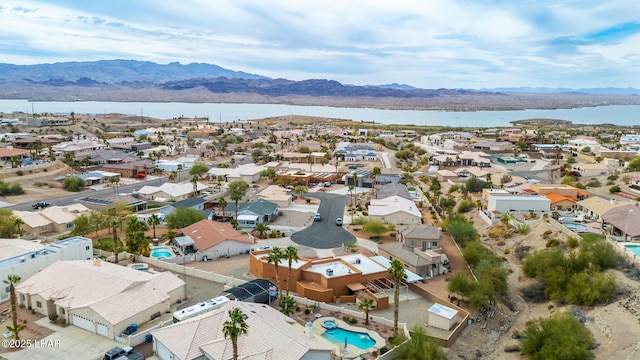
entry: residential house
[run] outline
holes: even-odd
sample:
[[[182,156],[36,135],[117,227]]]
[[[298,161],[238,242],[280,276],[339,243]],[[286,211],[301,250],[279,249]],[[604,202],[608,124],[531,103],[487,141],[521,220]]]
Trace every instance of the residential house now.
[[[385,293],[377,284],[388,283],[388,277],[387,268],[368,257],[361,254],[344,255],[330,258],[314,259],[302,257],[292,263],[291,270],[291,281],[287,285],[288,271],[288,263],[286,259],[282,259],[278,267],[279,286],[283,289],[288,289],[298,294],[298,296],[322,302],[331,303],[336,302],[339,298],[341,303],[354,302],[357,295],[361,292],[366,296],[373,299],[377,304],[376,309],[384,309],[388,307],[388,297]],[[264,278],[275,282],[276,273],[275,264],[267,262],[268,250],[250,252],[250,272],[258,278]]]
[[[515,215],[534,214],[540,216],[550,211],[551,202],[546,196],[532,195],[501,195],[489,194],[487,202],[487,208],[480,212],[481,217],[490,225],[499,221],[503,214]]]
[[[628,204],[611,209],[602,215],[603,224],[610,226],[609,231],[610,234],[616,236],[621,236],[623,241],[640,241],[640,208],[635,204]]]
[[[396,240],[411,248],[420,248],[421,250],[436,249],[441,248],[441,242],[443,238],[442,229],[439,227],[421,224],[419,225],[400,225],[396,226]]]
[[[439,181],[442,182],[446,182],[450,180],[453,181],[453,180],[457,180],[459,176],[454,172],[449,170],[443,169],[436,171],[436,176]]]
[[[397,259],[401,261],[406,269],[415,274],[421,278],[431,278],[438,275],[446,273],[448,271],[443,264],[441,250],[427,250],[423,251],[418,248],[407,247],[403,243],[397,242],[393,242],[378,245],[378,252],[379,256],[385,259]]]
[[[89,159],[90,164],[96,165],[111,164],[116,164],[133,162],[139,160],[137,156],[122,150],[114,150],[104,149],[84,154],[81,158],[85,158]],[[77,153],[76,156],[78,158]]]
[[[60,143],[51,147],[56,154],[60,156],[69,153],[73,153],[78,160],[84,158],[84,155],[100,150],[106,149],[107,145],[103,142],[99,140],[79,140],[77,141],[73,141]]]
[[[194,189],[194,185],[189,181],[185,182],[175,183],[166,182],[159,186],[144,185],[138,192],[147,199],[159,202],[175,201],[179,201],[193,195]],[[210,187],[197,181],[195,191],[195,195],[201,195],[203,191]]]
[[[372,199],[368,208],[369,217],[372,219],[376,219],[388,224],[401,225],[413,225],[422,223],[422,215],[416,204],[411,200],[396,195],[394,196],[382,199]]]
[[[356,144],[358,145],[350,145],[350,143],[344,142],[339,142],[334,152],[338,156],[342,157],[344,161],[351,161],[355,162],[360,161],[377,161],[377,157],[375,148],[373,146]]]
[[[610,210],[623,206],[631,205],[631,201],[619,201],[613,198],[609,199],[602,198],[602,197],[595,196],[576,202],[576,215],[580,214],[584,216],[584,218],[599,222],[602,222],[602,216]]]
[[[184,282],[176,275],[170,272],[154,274],[102,261],[98,259],[90,260],[57,261],[16,286],[18,304],[53,319],[62,318],[69,324],[113,340],[132,324],[144,324],[170,311],[172,305],[184,297]]]
[[[164,172],[177,172],[185,170],[189,170],[190,168],[186,163],[174,160],[158,160],[155,165],[156,168]]]
[[[580,153],[587,148],[589,148],[590,152],[594,152],[600,145],[598,141],[593,138],[586,138],[578,137],[580,138],[569,139],[567,143],[568,143],[568,149],[574,153]]]
[[[223,223],[204,219],[182,229],[183,236],[189,236],[194,240],[194,245],[197,250],[196,258],[200,260],[209,259],[217,259],[224,256],[226,257],[239,254],[244,254],[250,251],[250,247],[255,241],[252,237],[246,234],[242,234],[233,228],[230,223]]]
[[[376,188],[376,199],[382,199],[389,198],[393,196],[399,196],[409,200],[413,200],[406,185],[401,183],[387,183],[389,184],[379,185]]]
[[[189,197],[182,200],[164,206],[159,208],[159,212],[165,216],[165,217],[170,214],[178,208],[181,207],[193,209],[205,213],[205,205],[207,201],[201,197]],[[207,215],[208,218],[208,212]]]
[[[237,222],[239,227],[246,228],[253,228],[259,223],[267,223],[272,221],[279,215],[279,206],[275,203],[261,199],[249,202],[238,202],[237,219],[235,219],[236,213],[236,206],[234,202],[229,202],[224,210],[226,214],[232,214],[232,216]]]
[[[139,194],[135,191],[130,194],[126,194],[120,193],[116,194],[96,195],[90,195],[77,199],[78,201],[87,207],[94,210],[102,210],[114,208],[116,204],[120,203],[124,204],[126,208],[130,209],[135,212],[144,211],[147,207],[148,201],[141,199]]]
[[[230,302],[217,309],[200,316],[160,328],[152,332],[153,346],[156,357],[162,360],[187,360],[210,359],[222,360],[232,358],[232,346],[231,341],[224,333],[222,324],[229,320],[229,312],[237,307],[246,315],[245,322],[250,330],[239,336],[237,342],[239,358],[246,359],[311,360],[334,360],[335,348],[325,343],[314,340],[312,333],[305,334],[300,326],[292,322],[290,318],[271,307],[260,304],[245,302]]]
[[[578,172],[582,177],[592,177],[609,174],[613,173],[613,172],[608,165],[604,163],[599,163],[591,164],[585,163],[587,164],[574,164],[572,167],[572,171]]]
[[[15,157],[19,157],[21,159],[29,156],[29,151],[27,150],[11,148],[12,147],[6,147],[4,148],[0,148],[0,161],[8,162],[11,158]]]
[[[288,190],[280,186],[274,185],[269,185],[261,190],[257,193],[250,195],[250,200],[254,200],[259,199],[274,203],[280,208],[286,208],[291,204],[293,196]]]
[[[48,244],[42,244],[31,241],[16,239],[0,239],[0,278],[7,279],[8,275],[18,275],[23,282],[52,264],[61,260],[90,260],[93,256],[92,240],[88,238],[78,236],[74,236],[63,240]],[[0,300],[6,300],[9,295],[7,286],[0,286]]]
[[[267,169],[267,167],[253,164],[245,164],[232,168],[224,168],[212,167],[207,173],[210,180],[215,181],[221,176],[225,182],[230,182],[238,180],[242,180],[249,184],[255,183],[260,180],[260,174]]]
[[[474,149],[494,151],[510,152],[513,148],[513,144],[509,142],[503,141],[502,142],[483,140],[481,140],[469,145]]]
[[[87,215],[90,211],[90,209],[81,204],[74,204],[66,206],[52,206],[36,211],[14,211],[14,215],[23,221],[21,228],[23,230],[25,238],[35,239],[45,234],[65,233],[73,229],[74,226],[73,221],[80,215]]]
[[[117,173],[123,178],[143,178],[152,173],[155,167],[153,162],[149,160],[137,160],[132,162],[113,164],[102,165],[102,170],[104,171],[113,173]]]

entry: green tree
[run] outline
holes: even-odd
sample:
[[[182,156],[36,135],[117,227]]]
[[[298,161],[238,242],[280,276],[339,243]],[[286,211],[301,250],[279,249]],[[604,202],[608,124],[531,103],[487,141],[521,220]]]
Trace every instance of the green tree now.
[[[14,339],[16,340],[20,340],[19,336],[19,332],[24,329],[24,326],[19,324],[17,310],[17,297],[15,289],[15,285],[21,281],[20,276],[13,274],[7,275],[7,280],[2,280],[5,284],[9,285],[10,301],[11,306],[12,322],[12,326],[7,326],[7,329],[11,332]]]
[[[238,360],[238,338],[242,335],[248,333],[249,325],[246,323],[247,315],[242,312],[239,308],[235,308],[229,311],[228,310],[229,319],[223,323],[223,331],[225,338],[229,338],[232,341],[233,357],[234,360]]]
[[[388,231],[388,226],[381,221],[375,219],[371,219],[366,221],[363,227],[363,230],[374,235],[376,239],[380,236],[379,235],[387,231]]]
[[[465,185],[469,192],[473,193],[477,193],[482,191],[486,186],[487,188],[488,183],[478,178],[474,177],[472,177],[465,182]]]
[[[93,230],[92,225],[88,216],[83,213],[73,220],[73,228],[70,234],[73,236],[78,235],[82,236],[87,234]]]
[[[402,281],[406,281],[407,277],[404,267],[403,263],[397,259],[393,259],[390,264],[390,266],[388,269],[388,273],[389,279],[393,282],[394,286],[394,333],[396,337],[398,334],[398,328],[399,306],[400,285]]]
[[[376,308],[376,303],[373,299],[366,297],[368,298],[364,298],[358,305],[358,308],[361,310],[365,312],[365,325],[369,325],[369,313]]]
[[[249,187],[249,184],[242,180],[237,180],[229,183],[228,187],[231,194],[230,199],[235,202],[235,219],[237,223],[238,216],[238,205],[239,201],[243,199],[245,194]]]
[[[298,255],[298,251],[296,247],[291,245],[290,245],[284,250],[283,257],[283,258],[287,260],[288,268],[287,280],[287,284],[286,295],[289,296],[289,292],[291,285],[291,275],[293,262],[298,260],[299,259]]]
[[[627,169],[628,171],[633,172],[640,171],[640,156],[639,156],[629,162]]]
[[[120,181],[120,177],[118,176],[113,176],[109,178],[109,182],[112,186],[114,194],[117,194],[118,192],[117,190],[118,184]]]
[[[469,222],[464,220],[455,219],[450,221],[447,227],[447,232],[455,239],[459,246],[464,247],[467,242],[473,241],[479,238],[477,230]]]
[[[13,213],[13,211],[1,208],[0,209],[0,238],[12,238],[17,232],[16,220],[17,218]]]
[[[198,210],[181,206],[178,206],[175,210],[166,216],[166,223],[168,228],[175,229],[180,229],[186,227],[204,219],[204,215],[199,212]]]
[[[112,218],[110,221],[109,225],[112,229],[113,245],[113,251],[115,258],[114,263],[117,264],[119,263],[118,254],[119,248],[118,250],[118,245],[119,239],[117,235],[117,229],[118,227],[122,222],[123,221],[117,218]]]
[[[303,194],[308,192],[308,188],[306,186],[302,185],[299,185],[295,187],[294,190],[295,193],[299,194],[299,195],[301,199],[303,198]]]
[[[522,352],[527,355],[533,360],[553,359],[558,360],[594,359],[595,357],[591,350],[596,347],[596,342],[591,332],[573,315],[565,312],[557,312],[550,317],[531,323],[527,326],[522,344]]]
[[[149,227],[146,221],[141,220],[134,216],[129,216],[127,219],[127,225],[125,233],[125,238],[128,251],[133,254],[139,254],[146,255],[146,248],[148,248],[148,241],[145,236],[146,231],[148,231]]]
[[[279,298],[282,299],[282,292],[280,280],[279,275],[279,267],[281,260],[283,260],[285,255],[280,247],[275,246],[271,249],[269,253],[265,258],[268,264],[274,263],[275,269],[275,274],[276,280],[278,287]]]
[[[296,306],[295,299],[291,296],[287,295],[280,298],[279,302],[280,312],[288,316],[292,315],[295,311]]]
[[[77,176],[66,176],[63,182],[63,189],[70,192],[78,192],[82,191],[85,187],[85,181],[81,178]]]
[[[199,180],[200,179],[209,171],[209,167],[204,164],[200,163],[194,163],[194,164],[190,170],[189,169],[189,174],[192,176],[197,176]]]
[[[225,209],[228,203],[227,202],[224,198],[225,197],[221,197],[218,201],[219,206],[221,210],[223,219],[223,223],[225,220],[226,222]]]
[[[92,231],[95,231],[96,237],[97,239],[98,235],[98,231],[106,227],[107,216],[102,212],[98,211],[91,211],[88,218],[90,226]]]
[[[429,337],[423,326],[415,325],[410,331],[411,337],[406,344],[397,350],[394,359],[411,360],[442,360],[446,359],[446,355],[440,346]]]

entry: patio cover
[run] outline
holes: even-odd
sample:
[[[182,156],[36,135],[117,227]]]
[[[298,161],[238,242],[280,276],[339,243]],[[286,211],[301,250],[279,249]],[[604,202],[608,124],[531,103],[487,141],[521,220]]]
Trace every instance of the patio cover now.
[[[182,237],[177,237],[175,238],[175,242],[181,247],[193,246],[195,244],[193,239],[189,236],[180,236]]]
[[[388,259],[382,256],[377,255],[370,258],[372,260],[378,263],[387,269],[390,268],[391,261]],[[423,280],[423,277],[410,271],[406,269],[405,268],[405,274],[407,275],[407,279],[406,282],[409,283],[417,282],[418,281]]]
[[[363,284],[359,283],[355,282],[357,283],[351,283],[346,285],[349,289],[355,292],[357,291],[364,290],[365,288],[365,286]]]
[[[238,216],[238,220],[239,222],[242,221],[246,222],[249,221],[256,221],[257,223],[258,217],[257,215],[248,215],[244,214]]]

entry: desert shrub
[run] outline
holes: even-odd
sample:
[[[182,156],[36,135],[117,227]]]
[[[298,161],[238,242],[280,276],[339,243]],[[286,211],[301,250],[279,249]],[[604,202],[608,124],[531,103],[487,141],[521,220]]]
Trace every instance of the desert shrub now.
[[[24,174],[25,173],[21,170],[19,170],[15,173],[19,176],[23,176]]]
[[[464,200],[459,204],[458,208],[458,212],[461,213],[466,213],[470,211],[475,207],[475,203],[471,200]]]
[[[552,230],[547,230],[545,231],[544,231],[542,235],[543,237],[547,237],[553,233]]]
[[[566,242],[566,244],[569,249],[573,249],[579,246],[579,241],[577,238],[573,237],[569,237]]]
[[[510,254],[510,250],[511,249],[507,248],[505,249],[504,249],[503,253],[506,255]]]
[[[504,352],[510,353],[513,352],[517,352],[521,351],[520,345],[516,344],[512,344],[510,345],[506,345],[504,348]]]
[[[548,248],[555,247],[559,246],[560,244],[559,240],[555,238],[551,238],[549,239],[548,239],[545,246]]]
[[[517,224],[516,229],[516,230],[519,234],[524,235],[528,234],[530,232],[530,228],[529,225],[525,224]]]
[[[618,175],[613,174],[609,176],[608,175],[607,180],[614,181],[618,179]]]
[[[597,179],[590,179],[586,184],[586,186],[593,188],[596,188],[602,186],[601,182]]]
[[[63,184],[63,189],[67,191],[74,192],[78,192],[84,189],[85,185],[85,181],[81,178],[76,176],[69,176],[64,179]]]
[[[620,186],[616,185],[615,185],[611,187],[610,186],[609,191],[610,193],[614,193],[621,192],[621,190]]]
[[[557,312],[550,317],[527,325],[523,342],[522,343],[522,352],[527,355],[532,359],[556,359],[560,360],[577,359],[593,359],[594,355],[591,351],[596,345],[596,341],[591,331],[584,326],[574,315],[566,312]]]
[[[501,240],[497,242],[498,247],[499,246],[503,246],[505,245],[505,241],[503,240]]]

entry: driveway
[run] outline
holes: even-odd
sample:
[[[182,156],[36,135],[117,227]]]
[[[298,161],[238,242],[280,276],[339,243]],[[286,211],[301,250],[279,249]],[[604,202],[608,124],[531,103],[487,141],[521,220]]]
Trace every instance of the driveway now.
[[[292,235],[291,240],[298,244],[319,249],[328,249],[340,247],[345,243],[355,241],[355,237],[340,226],[337,226],[335,220],[344,217],[344,208],[348,201],[347,197],[340,195],[331,194],[316,192],[318,193],[309,193],[304,196],[317,198],[322,202],[318,210],[321,216],[321,220],[314,222],[311,226]]]
[[[32,346],[19,351],[1,354],[3,358],[11,360],[19,360],[23,359],[36,360],[57,360],[80,359],[101,359],[106,351],[116,346],[121,346],[123,345],[107,338],[87,331],[71,325],[69,325],[56,331],[54,334],[46,337]]]

